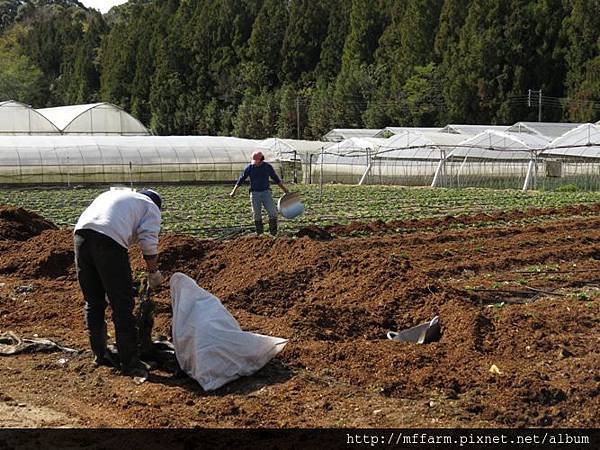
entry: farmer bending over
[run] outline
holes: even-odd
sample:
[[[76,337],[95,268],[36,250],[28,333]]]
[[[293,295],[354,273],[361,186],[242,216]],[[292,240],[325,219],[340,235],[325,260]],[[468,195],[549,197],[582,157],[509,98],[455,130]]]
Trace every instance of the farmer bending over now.
[[[82,214],[75,227],[75,260],[78,279],[85,301],[85,316],[91,346],[96,364],[118,367],[119,363],[107,349],[107,331],[105,319],[106,297],[111,306],[121,370],[126,375],[147,378],[149,366],[140,359],[137,338],[136,320],[133,313],[134,305],[134,291],[128,251],[129,244],[137,242],[141,248],[149,275],[150,288],[157,288],[164,281],[157,266],[158,241],[161,219],[161,197],[153,190],[143,190],[139,192],[115,190],[101,193]]]
[[[273,201],[269,180],[270,178],[282,189],[284,193],[288,193],[288,189],[284,185],[271,165],[264,161],[264,154],[260,151],[256,151],[252,154],[251,163],[244,170],[241,174],[235,186],[229,195],[233,198],[239,186],[245,181],[247,177],[250,177],[250,196],[253,215],[257,234],[259,235],[263,233],[262,210],[262,206],[266,208],[269,218],[269,233],[274,236],[277,234],[277,209]]]

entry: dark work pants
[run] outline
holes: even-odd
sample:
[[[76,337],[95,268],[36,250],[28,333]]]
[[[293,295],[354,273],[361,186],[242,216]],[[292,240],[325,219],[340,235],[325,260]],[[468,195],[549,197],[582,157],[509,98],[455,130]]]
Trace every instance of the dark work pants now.
[[[106,297],[108,297],[112,311],[112,317],[115,327],[117,345],[122,363],[126,364],[137,354],[137,332],[135,318],[133,312],[134,308],[133,287],[131,269],[127,250],[107,236],[92,230],[78,230],[75,234],[75,260],[78,279],[85,301],[85,318],[91,340],[99,334],[104,332],[105,322]]]

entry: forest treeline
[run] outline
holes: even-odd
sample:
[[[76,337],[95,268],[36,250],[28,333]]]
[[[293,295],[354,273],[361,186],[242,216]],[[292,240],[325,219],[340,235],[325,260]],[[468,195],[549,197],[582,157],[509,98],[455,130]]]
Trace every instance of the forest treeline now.
[[[39,107],[108,101],[132,113],[159,135],[202,134],[262,138],[272,136],[317,139],[332,128],[381,128],[387,126],[443,126],[449,123],[509,124],[524,120],[537,120],[540,104],[544,121],[586,122],[600,120],[600,0],[131,0],[103,15],[72,0],[0,0],[0,100],[14,99]]]

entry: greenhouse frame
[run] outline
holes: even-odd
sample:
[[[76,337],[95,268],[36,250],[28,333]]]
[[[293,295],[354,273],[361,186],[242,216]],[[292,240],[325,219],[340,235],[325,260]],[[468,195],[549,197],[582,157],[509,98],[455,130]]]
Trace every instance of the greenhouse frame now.
[[[55,135],[60,134],[60,130],[48,119],[30,106],[22,103],[10,100],[8,101],[0,102],[0,135]]]
[[[488,130],[465,140],[449,152],[446,157],[440,164],[432,182],[432,187],[476,187],[515,188],[521,187],[525,190],[534,187],[534,174],[538,167],[537,155],[548,145],[548,139],[535,135],[523,133],[518,134]]]
[[[439,132],[441,128],[435,127],[386,127],[379,132],[373,137],[380,138],[389,138],[395,135],[402,134],[406,132]]]
[[[389,138],[379,146],[377,153],[373,157],[373,162],[369,182],[380,184],[400,184],[410,186],[419,186],[430,185],[441,161],[445,159],[447,151],[464,140],[465,136],[456,134],[436,132],[411,132],[407,131]]]
[[[66,108],[52,108],[56,114],[49,113],[67,134],[36,110],[17,102],[0,102],[0,117],[9,118],[2,123],[5,134],[0,136],[0,184],[155,183],[199,182],[204,183],[233,182],[249,162],[253,151],[261,149],[285,181],[309,183],[396,184],[411,186],[515,188],[528,189],[555,189],[563,185],[574,185],[576,189],[600,190],[600,123],[578,124],[520,122],[502,131],[496,129],[505,127],[478,125],[449,125],[441,129],[410,127],[389,127],[398,133],[387,138],[354,137],[337,142],[272,138],[261,140],[208,136],[124,136],[118,133],[142,132],[134,118],[132,129],[121,128],[123,110],[106,104],[82,105]],[[94,128],[95,112],[113,114],[110,123],[115,134],[105,135],[109,127]],[[77,135],[86,127],[93,134]],[[476,135],[463,134],[485,128]],[[351,130],[360,134],[365,130]],[[370,134],[380,130],[366,130]]]
[[[333,142],[341,142],[347,139],[354,138],[370,138],[374,137],[382,131],[381,129],[332,129],[322,137],[324,141]]]
[[[490,130],[495,131],[502,132],[506,131],[509,127],[508,125],[483,125],[461,124],[450,124],[438,131],[445,133],[461,134],[463,135],[474,136],[485,131]]]
[[[252,152],[257,149],[257,141],[237,138],[196,136],[188,137],[167,137],[145,136],[134,137],[114,136],[25,136],[16,137],[6,136],[0,138],[0,184],[119,183],[156,182],[230,182],[236,179],[250,161]]]
[[[110,135],[133,136],[143,136],[151,134],[147,128],[137,119],[122,109],[115,105],[108,103],[96,103],[94,104],[87,104],[38,109],[37,112],[41,114],[56,126],[62,134],[69,135]]]
[[[592,190],[600,190],[600,124],[593,124],[589,123],[581,125],[550,142],[540,155],[545,164],[544,178],[537,184],[546,189],[552,189],[558,186],[570,185],[575,186],[579,189]]]
[[[370,170],[372,158],[386,139],[369,137],[362,138],[354,137],[334,144],[327,148],[327,150],[318,155],[315,166],[313,180],[320,182],[330,182],[354,184],[364,184]]]
[[[302,181],[303,183],[310,184],[313,179],[313,174],[318,156],[325,150],[335,144],[331,142],[300,140],[290,139],[270,138],[264,140],[259,144],[259,148],[263,149],[267,161],[279,161],[281,170],[281,176],[286,179],[296,182]]]
[[[506,130],[507,132],[516,134],[527,133],[540,136],[550,140],[560,137],[569,131],[576,128],[582,124],[578,123],[562,123],[540,122],[518,122]]]

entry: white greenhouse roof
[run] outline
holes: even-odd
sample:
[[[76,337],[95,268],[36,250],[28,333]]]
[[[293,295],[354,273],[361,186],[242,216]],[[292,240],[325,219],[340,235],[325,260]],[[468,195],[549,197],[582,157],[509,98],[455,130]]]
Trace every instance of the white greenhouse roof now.
[[[342,154],[352,152],[365,152],[367,149],[376,151],[381,145],[385,144],[388,139],[370,137],[360,138],[348,138],[341,142],[336,143],[327,148],[327,152]]]
[[[333,129],[323,136],[323,140],[331,142],[338,142],[342,141],[346,139],[357,137],[375,137],[382,129]]]
[[[542,150],[547,145],[548,141],[536,135],[524,134],[517,135],[509,133],[488,130],[462,142],[449,153],[447,157],[460,158],[491,159],[512,160],[529,160],[533,152]]]
[[[298,155],[305,154],[319,154],[322,149],[326,149],[334,144],[332,142],[301,140],[273,138],[268,138],[259,143],[260,148],[264,150],[266,159],[288,159],[293,158],[294,151]]]
[[[588,123],[590,124],[583,124],[559,137],[548,144],[547,148],[541,153],[542,155],[575,157],[594,158],[600,158],[600,125]]]
[[[384,138],[390,135],[395,135],[400,134],[406,132],[439,132],[441,128],[437,127],[386,127],[373,137]]]
[[[58,134],[61,132],[49,120],[30,106],[12,100],[8,101],[0,102],[0,135],[37,135]]]
[[[483,125],[461,124],[450,124],[440,130],[441,132],[459,134],[470,135],[474,136],[484,131],[489,130],[502,132],[507,130],[510,127],[507,125]]]
[[[37,111],[53,123],[63,134],[96,135],[149,135],[150,133],[144,125],[138,120],[117,106],[109,103],[96,103],[94,104],[88,104],[39,109]]]
[[[99,165],[158,164],[209,164],[250,163],[251,153],[257,149],[257,141],[230,137],[193,136],[35,136],[2,136],[0,140],[0,166],[15,166],[65,164]]]
[[[444,157],[446,151],[450,151],[453,147],[464,141],[467,137],[463,135],[437,132],[406,132],[393,136],[387,139],[385,143],[380,146],[377,158],[403,159],[420,160],[438,160]]]
[[[541,122],[519,122],[508,128],[507,132],[514,133],[528,133],[543,136],[551,140],[559,137],[571,130],[576,128],[582,124],[578,123],[563,123]]]

